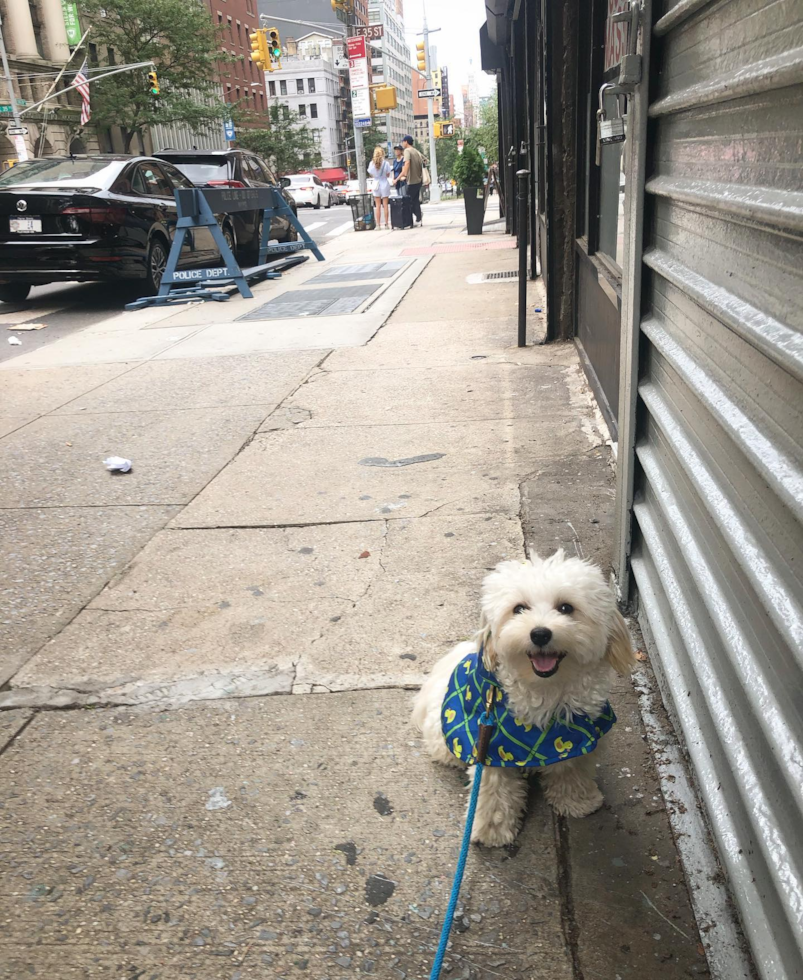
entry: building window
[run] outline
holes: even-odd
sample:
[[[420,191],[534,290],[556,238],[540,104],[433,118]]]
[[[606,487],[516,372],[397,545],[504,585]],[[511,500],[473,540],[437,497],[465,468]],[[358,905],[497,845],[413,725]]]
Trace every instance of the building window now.
[[[271,80],[269,83],[269,95],[276,97],[276,86],[275,81]]]
[[[311,118],[318,118],[318,111],[317,104],[313,103],[314,104],[310,104],[310,114]]]
[[[290,111],[288,105],[284,104],[282,106],[282,118],[286,121],[290,119]]]
[[[299,104],[298,108],[298,112],[299,116],[304,117],[306,117],[306,105],[304,104]]]
[[[316,91],[315,82],[315,78],[308,78],[308,92],[313,95]]]
[[[287,82],[283,78],[280,82],[280,95],[287,96]]]
[[[304,94],[304,86],[303,79],[297,79],[296,82],[297,90],[297,94]]]

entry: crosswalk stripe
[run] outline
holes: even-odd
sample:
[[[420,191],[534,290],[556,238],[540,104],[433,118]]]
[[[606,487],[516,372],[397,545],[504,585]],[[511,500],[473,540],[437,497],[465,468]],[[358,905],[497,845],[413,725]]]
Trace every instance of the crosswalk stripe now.
[[[323,226],[326,223],[322,221],[318,221],[306,226],[305,227],[308,232]]]
[[[331,231],[327,233],[327,237],[334,237],[339,235],[343,233],[353,227],[353,223],[349,221],[343,224],[338,226]]]

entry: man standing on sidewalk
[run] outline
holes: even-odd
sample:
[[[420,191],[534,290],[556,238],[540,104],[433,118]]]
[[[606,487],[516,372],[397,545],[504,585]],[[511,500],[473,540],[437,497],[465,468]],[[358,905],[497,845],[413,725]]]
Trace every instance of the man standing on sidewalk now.
[[[424,164],[422,155],[413,145],[413,136],[407,135],[402,140],[404,163],[400,178],[407,181],[407,193],[411,199],[414,227],[422,227],[422,214],[420,200],[420,196],[423,180],[423,174]]]

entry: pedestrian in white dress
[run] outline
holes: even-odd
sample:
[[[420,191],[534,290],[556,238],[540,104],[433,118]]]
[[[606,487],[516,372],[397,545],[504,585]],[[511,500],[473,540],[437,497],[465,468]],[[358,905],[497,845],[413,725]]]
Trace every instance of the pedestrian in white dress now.
[[[376,228],[380,228],[382,211],[384,206],[385,223],[384,227],[389,229],[389,214],[390,178],[393,172],[391,167],[385,158],[384,152],[381,146],[377,146],[374,151],[373,157],[368,167],[368,173],[375,181],[373,192],[375,203]]]

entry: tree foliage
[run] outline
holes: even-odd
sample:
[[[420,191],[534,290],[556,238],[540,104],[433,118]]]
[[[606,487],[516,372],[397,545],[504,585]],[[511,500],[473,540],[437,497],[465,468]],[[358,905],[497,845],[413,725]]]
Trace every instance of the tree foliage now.
[[[185,123],[197,130],[237,113],[237,108],[222,102],[215,83],[219,63],[233,60],[223,48],[219,28],[214,24],[206,6],[194,0],[81,0],[81,10],[87,22],[92,22],[91,40],[97,47],[102,65],[110,64],[108,49],[113,49],[115,65],[152,61],[156,64],[161,92],[157,98],[150,93],[147,78],[148,67],[118,74],[91,85],[92,123],[103,126],[120,125],[128,152],[134,135],[155,124]]]
[[[242,129],[238,135],[238,146],[250,150],[271,162],[278,176],[296,173],[300,170],[316,168],[321,166],[321,156],[318,135],[297,113],[292,112],[286,104],[272,104],[269,109],[270,129]]]
[[[495,92],[492,97],[481,106],[480,113],[480,124],[471,133],[471,140],[476,147],[483,146],[486,151],[488,164],[498,163],[498,149],[499,145],[498,130],[498,96]]]

